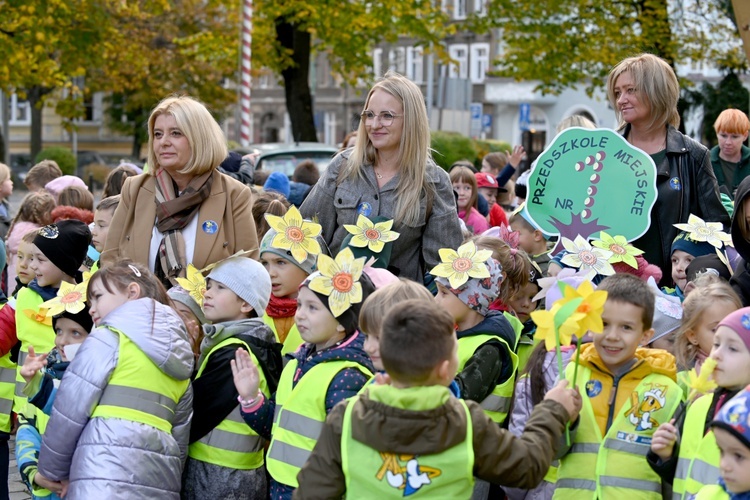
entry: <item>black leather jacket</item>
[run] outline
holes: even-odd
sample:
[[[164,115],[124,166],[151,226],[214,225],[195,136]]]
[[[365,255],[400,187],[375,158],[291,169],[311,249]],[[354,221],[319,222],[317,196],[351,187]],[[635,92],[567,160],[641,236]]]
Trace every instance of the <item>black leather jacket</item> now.
[[[644,251],[646,260],[662,269],[663,275],[660,285],[671,285],[671,243],[680,231],[672,225],[686,222],[691,212],[707,222],[721,222],[728,231],[730,219],[720,200],[718,184],[711,165],[708,148],[686,136],[669,124],[667,134],[667,157],[657,165],[657,200],[651,212],[651,224],[645,235],[632,243],[638,248]],[[627,138],[631,125],[627,125],[621,132]]]

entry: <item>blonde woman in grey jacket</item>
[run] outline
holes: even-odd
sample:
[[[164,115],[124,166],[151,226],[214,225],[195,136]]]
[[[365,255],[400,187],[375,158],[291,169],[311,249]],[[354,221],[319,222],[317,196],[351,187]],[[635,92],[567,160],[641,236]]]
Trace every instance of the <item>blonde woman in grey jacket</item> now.
[[[122,262],[101,270],[93,276],[88,288],[89,311],[96,326],[67,369],[55,399],[50,420],[43,437],[38,470],[46,478],[63,483],[63,490],[69,499],[128,498],[180,499],[182,469],[186,458],[192,409],[192,393],[189,382],[194,358],[182,320],[166,303],[166,292],[153,275],[142,265]]]
[[[369,92],[361,117],[355,146],[337,155],[300,207],[304,218],[318,217],[323,229],[322,235],[334,256],[348,233],[344,224],[355,225],[360,214],[372,219],[379,216],[395,221],[392,229],[401,235],[393,243],[389,268],[403,277],[422,283],[425,271],[440,263],[438,249],[445,247],[457,248],[463,241],[451,183],[447,174],[433,162],[430,153],[430,130],[423,96],[419,87],[406,78],[389,71]]]

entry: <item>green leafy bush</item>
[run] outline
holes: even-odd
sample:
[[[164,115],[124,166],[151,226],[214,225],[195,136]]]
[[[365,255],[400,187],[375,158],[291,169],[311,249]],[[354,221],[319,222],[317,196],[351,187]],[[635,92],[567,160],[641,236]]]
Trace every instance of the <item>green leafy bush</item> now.
[[[468,160],[475,164],[477,157],[477,151],[474,142],[471,138],[467,137],[455,132],[433,131],[431,137],[431,143],[433,158],[438,165],[447,171],[454,162],[461,160]]]
[[[75,175],[76,171],[76,158],[72,151],[69,149],[61,147],[49,147],[51,148],[46,148],[39,152],[35,159],[35,163],[38,163],[43,160],[54,160],[65,175]]]
[[[504,141],[495,140],[489,139],[483,140],[474,140],[478,154],[479,162],[481,166],[481,159],[489,153],[494,152],[501,152],[512,151],[511,145]]]

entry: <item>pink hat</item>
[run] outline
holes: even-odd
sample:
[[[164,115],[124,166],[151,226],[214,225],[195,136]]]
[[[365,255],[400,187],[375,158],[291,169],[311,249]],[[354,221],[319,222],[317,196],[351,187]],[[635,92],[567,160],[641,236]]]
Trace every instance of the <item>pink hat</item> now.
[[[750,307],[744,307],[727,315],[718,325],[717,327],[725,326],[736,332],[744,343],[750,352]]]
[[[61,191],[66,188],[72,186],[78,186],[88,190],[88,186],[84,182],[84,181],[77,177],[69,175],[65,175],[48,182],[43,188],[52,195],[56,202]]]

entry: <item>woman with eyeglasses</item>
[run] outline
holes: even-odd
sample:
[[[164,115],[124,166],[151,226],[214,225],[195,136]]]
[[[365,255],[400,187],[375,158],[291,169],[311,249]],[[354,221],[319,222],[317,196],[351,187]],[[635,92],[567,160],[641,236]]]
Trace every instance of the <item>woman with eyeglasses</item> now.
[[[438,250],[444,247],[458,248],[462,239],[451,182],[446,172],[433,163],[430,152],[430,130],[423,96],[419,87],[405,77],[393,72],[389,72],[370,89],[362,114],[354,148],[343,151],[335,157],[301,206],[302,216],[309,218],[317,216],[323,228],[323,237],[335,256],[348,232],[343,225],[355,225],[360,214],[372,219],[379,217],[394,220],[393,229],[401,235],[394,241],[388,268],[401,277],[423,282],[425,273],[440,262]]]

